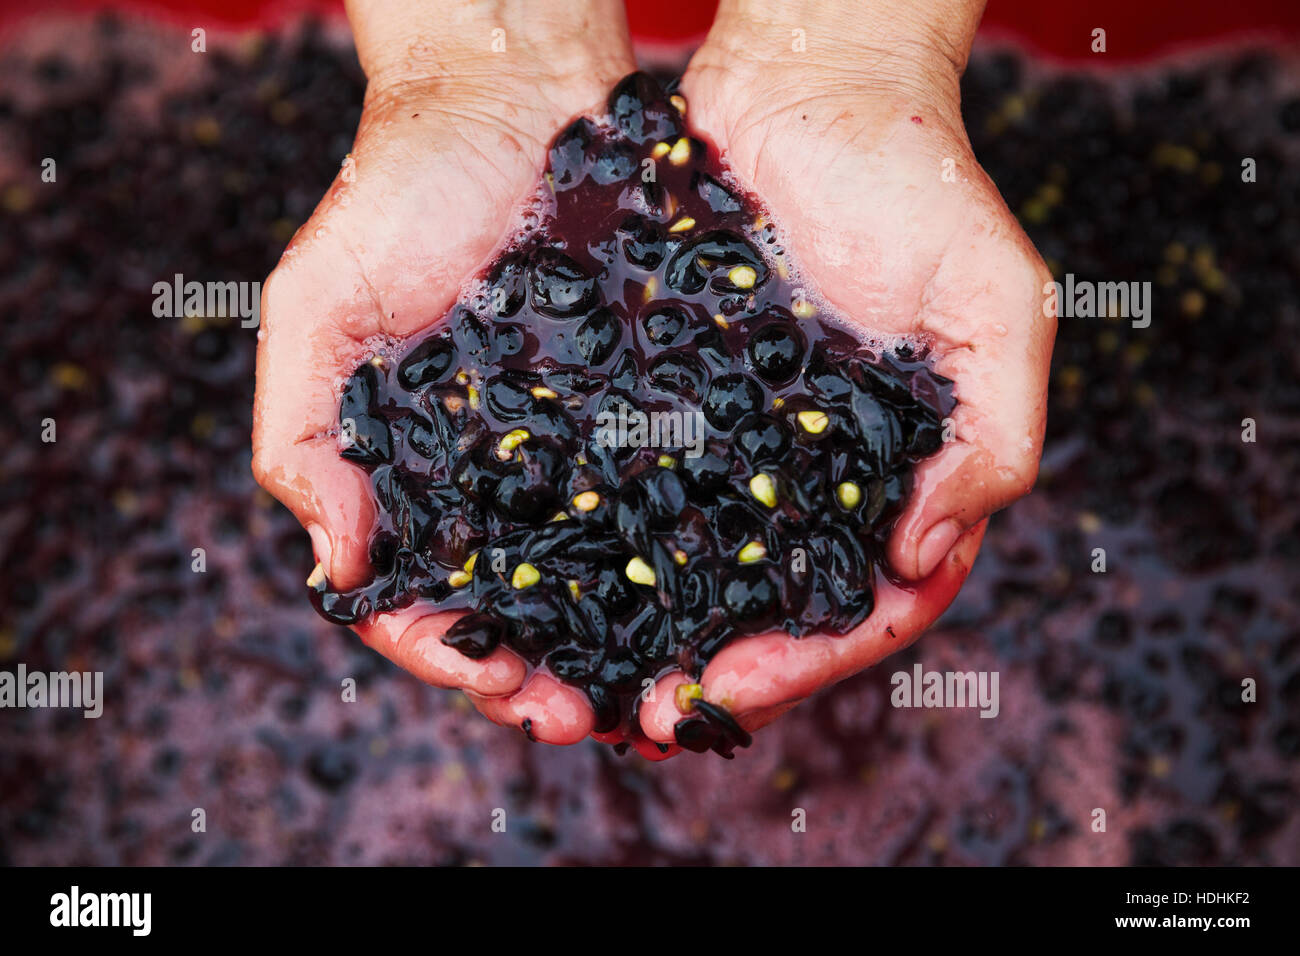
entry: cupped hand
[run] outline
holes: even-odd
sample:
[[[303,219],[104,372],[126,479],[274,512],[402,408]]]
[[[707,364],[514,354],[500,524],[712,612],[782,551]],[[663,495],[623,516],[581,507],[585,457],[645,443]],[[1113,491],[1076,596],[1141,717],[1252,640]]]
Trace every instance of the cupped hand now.
[[[986,517],[1027,492],[1035,479],[1045,421],[1045,392],[1055,325],[1042,308],[1049,272],[973,155],[961,121],[957,85],[960,66],[950,54],[921,42],[874,50],[840,37],[852,24],[827,24],[824,31],[803,20],[805,50],[792,50],[790,23],[753,17],[728,22],[725,4],[708,41],[696,54],[682,84],[693,125],[717,144],[734,176],[764,203],[784,230],[787,247],[826,302],[869,337],[907,335],[930,344],[938,372],[954,380],[958,404],[944,446],[917,469],[914,491],[890,538],[888,559],[899,586],[882,583],[873,615],[847,635],[802,637],[772,633],[736,640],[710,661],[701,678],[704,699],[725,706],[750,730],[768,722],[814,691],[857,672],[909,644],[945,610],[969,571],[983,536]],[[651,740],[670,742],[679,712],[673,691],[686,677],[666,676],[641,710],[642,729]]]
[[[441,319],[453,303],[463,280],[482,269],[510,229],[519,203],[534,189],[551,137],[574,115],[602,101],[612,84],[634,68],[620,5],[607,0],[570,5],[563,16],[515,3],[479,23],[469,11],[456,22],[418,23],[350,8],[368,88],[353,151],[310,219],[298,232],[264,286],[258,355],[253,440],[253,473],[308,529],[320,567],[334,587],[347,590],[369,581],[368,538],[375,514],[368,476],[339,456],[338,413],[341,384],[378,344],[425,330]],[[539,673],[528,678],[525,663],[506,649],[474,662],[440,642],[455,617],[417,604],[354,628],[367,644],[417,677],[435,686],[463,688],[492,720],[528,729],[537,740],[572,743],[589,734],[594,715],[581,693]]]

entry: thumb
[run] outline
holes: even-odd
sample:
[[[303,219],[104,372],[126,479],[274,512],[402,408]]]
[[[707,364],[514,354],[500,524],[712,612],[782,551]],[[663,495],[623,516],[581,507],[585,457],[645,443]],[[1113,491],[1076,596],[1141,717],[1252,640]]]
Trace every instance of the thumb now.
[[[895,528],[888,545],[888,558],[895,571],[907,579],[918,580],[928,577],[965,532],[982,520],[1027,493],[1037,474],[1038,444],[1035,440],[1026,451],[1000,462],[994,454],[979,445],[956,442],[948,446],[935,458],[922,464],[917,470],[912,502]]]
[[[342,355],[358,353],[359,343],[331,324],[314,322],[315,315],[328,315],[332,304],[318,301],[310,283],[294,282],[281,266],[264,284],[254,414],[252,470],[257,481],[288,508],[310,533],[317,560],[333,586],[344,591],[364,584],[369,578],[369,534],[375,516],[371,490],[366,474],[340,457],[338,442],[338,392],[335,380]]]
[[[919,464],[910,500],[895,528],[888,546],[888,561],[901,576],[915,581],[930,575],[961,536],[985,518],[1027,493],[1036,479],[1046,420],[1047,382],[1056,323],[1043,309],[1043,295],[1052,277],[1012,220],[1012,239],[946,264],[934,283],[921,326],[944,341],[935,370],[954,381],[958,405],[944,425],[944,443],[937,455]]]

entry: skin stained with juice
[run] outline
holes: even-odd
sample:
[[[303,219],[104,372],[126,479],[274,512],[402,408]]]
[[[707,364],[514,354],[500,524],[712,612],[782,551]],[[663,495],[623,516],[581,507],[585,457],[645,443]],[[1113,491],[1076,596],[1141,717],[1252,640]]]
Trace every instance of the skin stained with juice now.
[[[61,110],[20,105],[0,122],[12,168],[35,168],[46,151],[65,157],[60,176],[0,229],[5,302],[59,301],[60,317],[3,326],[15,406],[2,425],[14,450],[0,481],[6,519],[0,664],[105,670],[105,716],[92,722],[50,710],[0,714],[0,859],[23,864],[617,862],[672,863],[1300,863],[1295,682],[1300,671],[1296,608],[1288,597],[1300,529],[1294,351],[1274,347],[1284,304],[1297,298],[1280,198],[1300,192],[1294,163],[1234,203],[1196,175],[1149,175],[1156,145],[1211,132],[1199,162],[1235,169],[1243,147],[1262,157],[1285,147],[1287,99],[1259,57],[1205,65],[1215,82],[1198,91],[1197,75],[1155,73],[1114,89],[1090,79],[1021,80],[1018,60],[977,55],[963,97],[976,151],[1015,209],[1064,172],[1068,187],[1052,218],[1027,228],[1048,259],[1118,278],[1135,262],[1155,273],[1215,236],[1217,265],[1242,298],[1203,293],[1211,304],[1194,322],[1182,313],[1181,294],[1210,275],[1183,259],[1155,299],[1152,328],[1107,348],[1100,323],[1064,323],[1057,346],[1043,475],[1034,494],[991,522],[981,554],[948,615],[915,646],[793,709],[731,763],[688,755],[653,767],[600,746],[539,747],[483,721],[458,695],[428,689],[303,608],[300,589],[313,561],[299,525],[253,485],[246,466],[254,340],[215,320],[195,330],[142,324],[151,300],[107,270],[117,257],[153,275],[202,274],[222,236],[243,275],[262,275],[276,259],[281,214],[304,216],[334,174],[363,89],[354,65],[317,36],[288,36],[252,59],[209,57],[159,129],[104,104],[141,65],[116,41],[91,33],[88,60],[39,67]],[[921,661],[928,670],[999,671],[1002,714],[892,709],[889,675]],[[1100,199],[1118,184],[1152,189],[1159,209],[1178,212],[1179,232],[1158,242]],[[255,117],[260,133],[208,154],[175,146],[221,88],[220,124]],[[250,169],[249,152],[296,145],[301,157],[261,172],[233,217],[221,185],[232,169]],[[92,202],[72,184],[99,167],[98,148],[150,185],[135,195],[108,182]],[[301,108],[291,131],[260,115],[254,91],[273,78]],[[16,425],[57,418],[59,440],[33,456]],[[1277,429],[1268,453],[1239,439],[1246,415]],[[95,298],[79,299],[36,266],[59,261]],[[1006,98],[1035,91],[1024,125],[1001,122]],[[203,839],[187,831],[197,787],[210,814]],[[80,388],[59,384],[50,371],[61,361],[84,370]],[[488,833],[486,807],[510,812],[508,833]],[[1240,701],[1242,675],[1258,676],[1259,702]],[[791,807],[807,810],[810,833],[790,833]],[[188,569],[196,541],[207,546],[207,573]],[[1139,108],[1136,127],[1111,105],[1114,95]],[[1108,834],[1090,832],[1095,807],[1108,809]],[[1089,571],[1094,547],[1108,552],[1107,574]],[[343,680],[357,682],[356,703],[341,702]],[[283,207],[288,182],[310,197]],[[1251,117],[1230,133],[1219,116]],[[87,260],[69,234],[102,254]],[[128,70],[98,57],[119,50]],[[167,239],[140,230],[166,221]]]

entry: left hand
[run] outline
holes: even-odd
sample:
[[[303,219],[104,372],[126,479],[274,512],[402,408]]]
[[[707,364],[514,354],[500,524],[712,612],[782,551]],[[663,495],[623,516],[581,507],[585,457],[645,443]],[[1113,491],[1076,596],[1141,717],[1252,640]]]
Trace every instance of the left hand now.
[[[800,637],[774,632],[729,643],[708,665],[701,680],[705,700],[727,707],[749,731],[771,721],[803,698],[907,646],[942,613],[960,588],[980,546],[988,515],[1026,493],[1035,479],[1045,423],[1046,384],[1056,323],[1042,308],[1050,274],[971,151],[961,119],[957,83],[965,57],[910,37],[926,34],[897,21],[870,31],[874,47],[846,36],[844,16],[824,16],[821,5],[802,10],[790,21],[790,6],[745,9],[745,0],[724,3],[708,40],[694,57],[682,84],[692,125],[716,143],[730,169],[772,212],[796,261],[836,309],[867,336],[904,335],[930,342],[937,372],[956,381],[955,439],[918,467],[913,493],[891,536],[887,554],[894,576],[907,585],[880,584],[874,613],[850,634]],[[679,718],[673,690],[687,678],[679,672],[664,678],[641,710],[642,730],[653,741],[671,742]],[[807,53],[791,51],[793,28],[804,29]]]

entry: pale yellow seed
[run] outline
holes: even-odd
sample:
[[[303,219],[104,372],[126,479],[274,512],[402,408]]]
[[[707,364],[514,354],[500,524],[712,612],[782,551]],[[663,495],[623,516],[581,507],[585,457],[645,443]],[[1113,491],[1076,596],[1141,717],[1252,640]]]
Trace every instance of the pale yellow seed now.
[[[669,101],[680,114],[685,115],[687,110],[687,103],[684,97],[679,94],[674,94],[669,97]]]
[[[588,464],[588,462],[584,454],[579,453],[576,457],[576,463],[581,466],[584,466]]]
[[[728,270],[728,279],[732,285],[739,289],[749,289],[753,287],[757,279],[757,275],[756,270],[749,266],[741,265]]]
[[[598,507],[601,501],[600,495],[594,491],[587,491],[577,494],[573,499],[573,506],[578,510],[584,512],[590,512]]]
[[[475,566],[478,555],[476,551],[465,561],[463,567],[466,572],[472,572]]]
[[[468,400],[471,408],[477,410],[479,407],[479,392],[477,388],[471,385],[467,389]]]
[[[385,366],[385,361],[382,356],[376,355],[370,359],[370,364],[379,369],[383,369]]]
[[[463,371],[458,371],[455,377],[456,382],[463,385],[467,384],[470,380],[468,373],[462,370]]]
[[[693,228],[696,224],[695,220],[689,216],[685,216],[669,227],[669,232],[676,233],[682,232]]]
[[[628,578],[635,583],[650,586],[654,586],[656,582],[655,572],[641,557],[634,557],[628,563],[625,570]]]
[[[657,279],[653,275],[647,278],[643,291],[643,300],[647,302],[651,301],[657,293]]]
[[[804,318],[811,318],[816,312],[816,308],[807,299],[799,298],[794,301],[792,305],[792,311],[797,317]]]
[[[702,684],[694,683],[682,683],[675,689],[675,703],[680,713],[690,713],[694,707],[694,701],[703,698]]]
[[[750,542],[740,549],[737,556],[739,562],[744,564],[757,562],[767,556],[766,549],[762,543],[758,542]]]
[[[574,600],[577,601],[581,599],[581,590],[579,581],[570,579],[567,583]]]
[[[527,563],[522,563],[517,566],[512,575],[511,582],[512,586],[516,589],[524,589],[537,583],[540,579],[540,574],[536,568],[532,565]]]
[[[760,473],[751,478],[749,485],[750,490],[755,498],[768,507],[773,508],[777,505],[776,487],[771,475]]]
[[[662,158],[670,153],[672,147],[666,142],[659,142],[652,148],[651,156],[656,159]]]
[[[88,376],[82,368],[72,363],[60,362],[52,369],[52,378],[59,387],[74,390],[79,390],[87,384]]]
[[[784,398],[778,396],[773,399],[772,403],[772,407],[774,410],[778,410],[783,407],[785,402]]]
[[[531,437],[531,433],[525,429],[519,428],[510,431],[499,440],[496,454],[501,461],[508,461],[520,444],[526,441]]]
[[[715,322],[721,329],[726,329],[730,326],[724,314],[718,313],[713,316]]]
[[[662,454],[657,458],[658,465],[665,468],[675,468],[677,464],[676,460],[672,455]]]
[[[796,417],[801,427],[810,434],[820,434],[826,430],[830,423],[829,415],[819,410],[806,410],[798,413]]]
[[[326,583],[327,577],[322,564],[317,563],[306,581],[306,585],[310,588],[316,588],[325,583]]]
[[[559,522],[569,520],[569,516],[564,512],[557,512],[551,517],[550,522]]]
[[[691,151],[691,145],[688,137],[680,137],[673,145],[668,155],[669,161],[675,165],[683,165],[690,159]]]
[[[862,499],[862,494],[861,489],[856,483],[850,482],[841,482],[836,489],[836,495],[837,499],[844,508],[850,510],[857,507],[860,503]]]
[[[682,549],[678,549],[674,551],[673,557],[676,563],[681,566],[686,565],[689,559],[689,555]]]
[[[531,393],[535,399],[553,399],[558,398],[558,394],[550,388],[543,386],[538,386],[531,389]]]
[[[455,571],[450,574],[448,578],[448,583],[454,588],[460,588],[469,584],[473,578],[468,572],[462,571]]]

